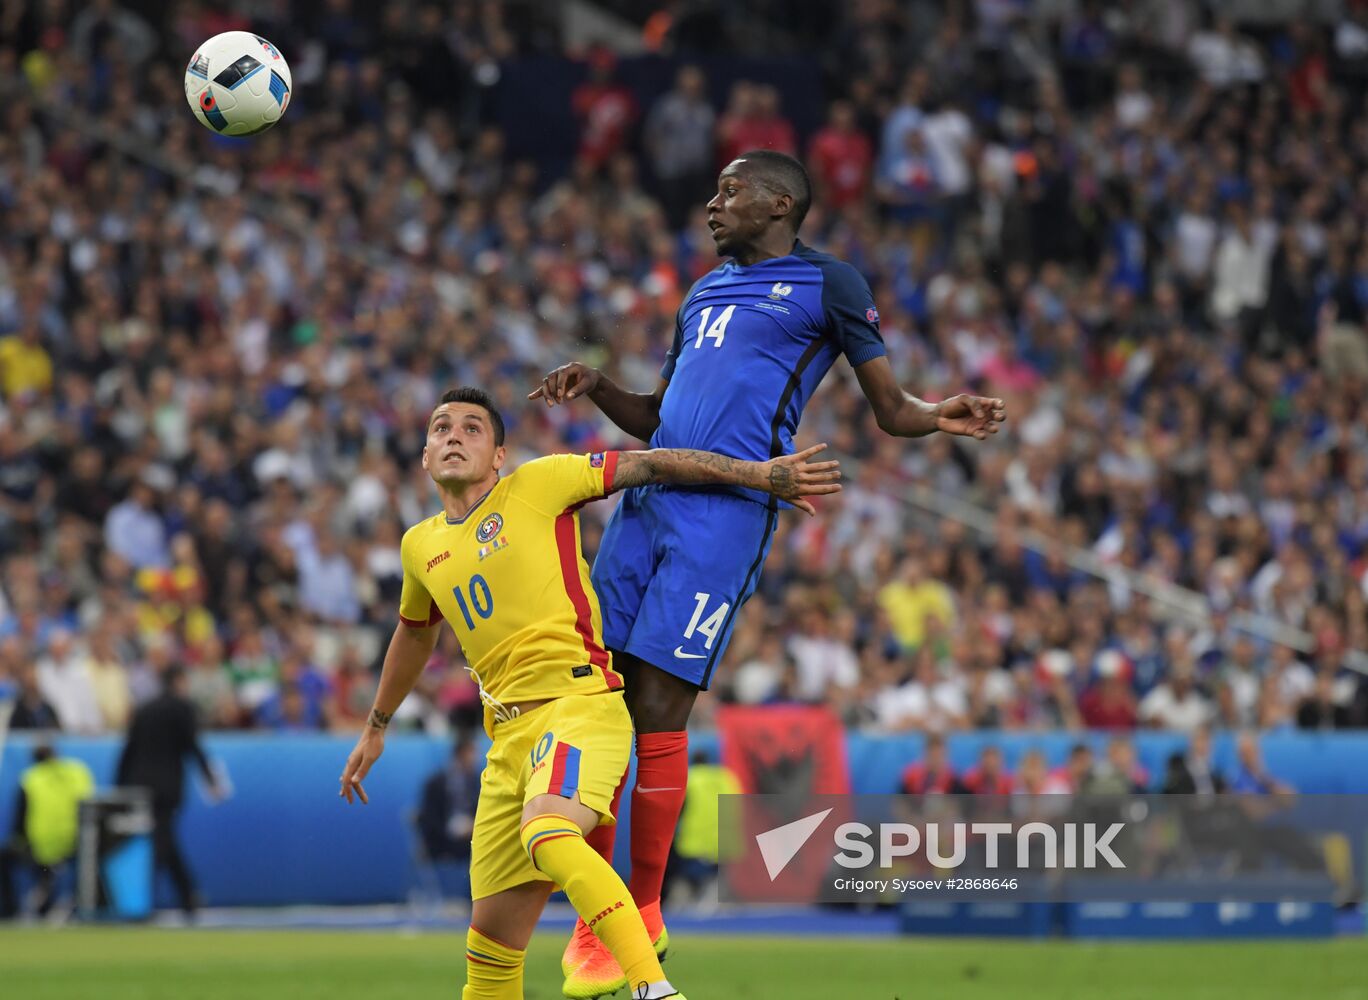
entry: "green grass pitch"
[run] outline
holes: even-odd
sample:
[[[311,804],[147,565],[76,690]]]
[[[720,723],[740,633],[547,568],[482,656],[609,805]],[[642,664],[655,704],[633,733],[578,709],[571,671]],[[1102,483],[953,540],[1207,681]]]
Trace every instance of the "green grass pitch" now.
[[[1000,1000],[1066,1000],[1101,997],[1111,1000],[1368,999],[1368,940],[1264,943],[1089,943],[967,940],[721,937],[693,936],[677,941],[666,970],[692,1000]],[[276,1000],[414,1000],[458,997],[463,978],[463,937],[453,933],[250,931],[73,928],[57,931],[36,928],[0,930],[0,997],[28,1000]],[[560,998],[558,962],[563,936],[539,932],[530,949],[526,989],[527,1000]]]

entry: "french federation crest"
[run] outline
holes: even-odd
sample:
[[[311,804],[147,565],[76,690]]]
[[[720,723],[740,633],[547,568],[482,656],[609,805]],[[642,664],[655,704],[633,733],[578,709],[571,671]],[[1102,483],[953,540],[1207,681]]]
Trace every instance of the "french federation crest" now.
[[[772,300],[779,301],[792,293],[792,286],[783,284],[782,282],[776,282],[767,297]]]
[[[476,538],[479,543],[486,543],[494,539],[503,530],[504,522],[500,513],[492,513],[481,521],[477,529]]]

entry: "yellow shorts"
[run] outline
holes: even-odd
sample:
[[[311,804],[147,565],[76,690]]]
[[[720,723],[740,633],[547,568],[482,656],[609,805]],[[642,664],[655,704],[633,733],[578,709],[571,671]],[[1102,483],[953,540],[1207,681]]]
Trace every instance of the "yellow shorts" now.
[[[632,724],[621,691],[589,695],[564,696],[507,722],[496,724],[483,776],[473,830],[470,867],[472,899],[479,899],[531,881],[551,881],[533,866],[520,842],[523,806],[532,798],[548,793],[569,798],[577,794],[581,802],[599,814],[600,822],[613,823],[610,802],[627,769],[632,741]]]

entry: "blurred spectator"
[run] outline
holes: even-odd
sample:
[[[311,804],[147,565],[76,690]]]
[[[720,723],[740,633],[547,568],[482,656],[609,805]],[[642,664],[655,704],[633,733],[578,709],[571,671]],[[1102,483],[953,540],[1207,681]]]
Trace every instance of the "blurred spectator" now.
[[[105,523],[105,539],[110,551],[119,556],[135,569],[165,567],[169,562],[168,540],[165,526],[155,507],[155,494],[153,484],[159,478],[152,469],[133,483],[126,499],[111,508]]]
[[[1137,759],[1134,744],[1129,737],[1115,736],[1108,742],[1106,759],[1098,764],[1094,770],[1082,780],[1078,790],[1090,795],[1113,795],[1142,794],[1148,790],[1149,776]]]
[[[1269,268],[1273,248],[1262,244],[1252,226],[1247,205],[1239,199],[1232,199],[1227,206],[1227,223],[1225,231],[1216,248],[1213,266],[1212,314],[1217,321],[1237,323],[1248,342],[1252,343],[1261,321],[1260,313],[1267,301]]]
[[[915,68],[908,72],[899,93],[898,102],[884,119],[879,154],[879,176],[890,179],[894,173],[893,162],[905,153],[910,135],[921,130],[925,119],[924,107],[930,87],[930,79],[925,69]]]
[[[25,323],[17,334],[0,338],[0,389],[7,399],[25,399],[40,395],[50,390],[53,382],[53,368],[51,358],[41,342],[41,332],[36,323]]]
[[[1135,695],[1130,686],[1130,666],[1123,655],[1113,650],[1106,650],[1097,657],[1096,681],[1079,698],[1080,713],[1085,724],[1093,729],[1133,729],[1137,722],[1137,708]]]
[[[715,163],[713,150],[715,114],[707,98],[705,77],[697,66],[684,66],[678,72],[674,89],[660,98],[648,114],[642,138],[650,156],[653,173],[660,186],[663,204],[669,224],[675,228],[681,227],[694,206],[710,197],[714,182]]]
[[[1236,741],[1237,764],[1229,780],[1229,790],[1235,793],[1252,794],[1290,794],[1293,790],[1291,786],[1271,776],[1265,768],[1257,736],[1249,732],[1241,732]]]
[[[9,721],[9,728],[16,730],[46,730],[59,728],[60,724],[56,713],[50,705],[42,699],[35,669],[31,666],[21,669],[18,673],[19,687],[16,702]]]
[[[85,661],[93,696],[100,715],[99,732],[122,732],[130,721],[132,710],[132,692],[130,682],[130,671],[116,647],[110,625],[99,623],[91,629]]]
[[[461,737],[455,744],[448,765],[429,777],[423,787],[416,821],[426,857],[429,861],[468,860],[480,785],[480,769],[473,740]]]
[[[224,661],[222,644],[215,638],[203,645],[187,671],[186,692],[196,711],[197,718],[202,726],[209,728],[233,728],[239,723],[239,708],[235,691]]]
[[[961,785],[966,792],[973,794],[1007,795],[1013,791],[1013,778],[1006,770],[1001,749],[991,744],[985,746],[980,752],[978,764],[965,772],[961,779]]]
[[[863,200],[868,189],[873,156],[872,146],[867,136],[857,128],[854,108],[848,101],[836,101],[831,104],[827,125],[814,134],[808,149],[808,163],[814,188],[814,195],[828,211],[838,212]]]
[[[97,697],[89,662],[78,650],[73,636],[65,631],[56,631],[50,636],[46,653],[37,663],[38,682],[45,701],[55,709],[62,729],[69,732],[89,735],[101,732],[104,727],[104,720]]]
[[[1256,723],[1262,687],[1261,672],[1257,661],[1258,650],[1252,637],[1242,633],[1235,637],[1227,658],[1220,668],[1219,674],[1218,703],[1221,722],[1228,728],[1243,729]]]
[[[1188,53],[1196,70],[1206,82],[1217,88],[1224,88],[1232,85],[1258,82],[1264,75],[1263,61],[1253,42],[1239,35],[1231,18],[1221,13],[1212,13],[1209,26],[1193,35],[1188,46]]]
[[[929,621],[934,620],[947,626],[954,622],[955,610],[951,591],[944,582],[928,577],[924,561],[915,555],[903,560],[896,578],[883,587],[878,595],[879,603],[887,614],[895,636],[905,652],[913,652],[921,646],[925,638]]]
[[[1093,756],[1090,746],[1080,743],[1072,746],[1064,764],[1050,772],[1041,790],[1046,793],[1057,794],[1072,794],[1085,792],[1093,773]]]
[[[781,100],[776,87],[742,80],[733,87],[728,106],[717,125],[718,166],[724,166],[745,151],[756,149],[769,149],[793,155],[797,150],[797,139],[792,124],[780,114]]]
[[[1051,790],[1049,769],[1044,753],[1035,747],[1023,753],[1016,775],[1014,793],[1020,796],[1048,794]]]
[[[791,662],[785,652],[783,641],[777,632],[766,632],[752,657],[739,664],[732,679],[731,686],[735,700],[743,704],[762,704],[779,699],[786,686],[786,677],[789,671]]]
[[[958,790],[958,783],[954,772],[950,765],[944,737],[934,733],[926,738],[923,760],[911,763],[902,772],[900,790],[905,794],[949,793]]]
[[[1311,690],[1302,698],[1296,710],[1296,725],[1302,729],[1336,729],[1348,727],[1355,721],[1349,700],[1344,690],[1345,686],[1339,683],[1333,672],[1320,671],[1315,676]]]
[[[625,147],[637,114],[637,103],[630,90],[614,80],[616,57],[608,48],[597,47],[588,56],[589,78],[571,94],[571,105],[581,125],[579,157],[593,168],[601,168]]]
[[[16,873],[30,867],[37,875],[37,915],[46,915],[56,901],[58,868],[75,858],[78,835],[79,804],[93,793],[95,784],[91,770],[80,760],[58,756],[51,742],[39,741],[33,746],[33,763],[20,775],[12,836],[0,849],[0,920],[15,918],[21,913],[16,888]]]
[[[1212,768],[1211,730],[1204,725],[1193,729],[1186,754],[1174,754],[1169,760],[1162,791],[1167,794],[1179,794],[1208,796],[1227,790],[1227,781]]]
[[[954,681],[942,676],[932,650],[925,646],[913,656],[914,671],[911,677],[895,687],[885,688],[880,694],[877,708],[879,721],[885,729],[895,731],[911,729],[939,732],[963,728],[967,721],[969,706],[962,687]]]
[[[1138,716],[1147,726],[1191,732],[1208,724],[1213,716],[1213,709],[1208,699],[1197,686],[1193,668],[1190,663],[1179,663],[1174,665],[1167,680],[1157,686],[1140,702]]]
[[[854,687],[859,679],[859,664],[853,644],[854,617],[844,611],[834,618],[825,608],[815,607],[802,616],[801,623],[788,644],[788,652],[796,671],[797,696],[804,701],[820,701],[833,689]]]

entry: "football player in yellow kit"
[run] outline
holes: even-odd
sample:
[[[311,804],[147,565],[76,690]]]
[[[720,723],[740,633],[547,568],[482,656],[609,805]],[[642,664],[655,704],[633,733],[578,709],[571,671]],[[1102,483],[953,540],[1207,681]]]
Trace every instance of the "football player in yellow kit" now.
[[[438,488],[444,511],[408,529],[400,544],[404,574],[398,625],[389,645],[372,713],[341,775],[341,796],[368,802],[361,783],[383,751],[385,727],[424,669],[443,619],[455,630],[483,701],[486,731],[491,739],[472,838],[471,878],[473,903],[463,1000],[521,999],[524,952],[549,894],[557,884],[627,973],[633,999],[683,998],[665,977],[636,905],[615,870],[583,841],[598,823],[612,823],[611,801],[628,765],[633,732],[618,676],[603,641],[601,613],[582,554],[577,508],[619,489],[651,485],[733,485],[762,490],[813,514],[806,496],[838,492],[838,463],[807,461],[825,445],[766,462],[749,462],[703,451],[668,449],[543,457],[500,477],[506,457],[503,422],[488,395],[476,388],[447,391],[430,417],[422,461]]]

